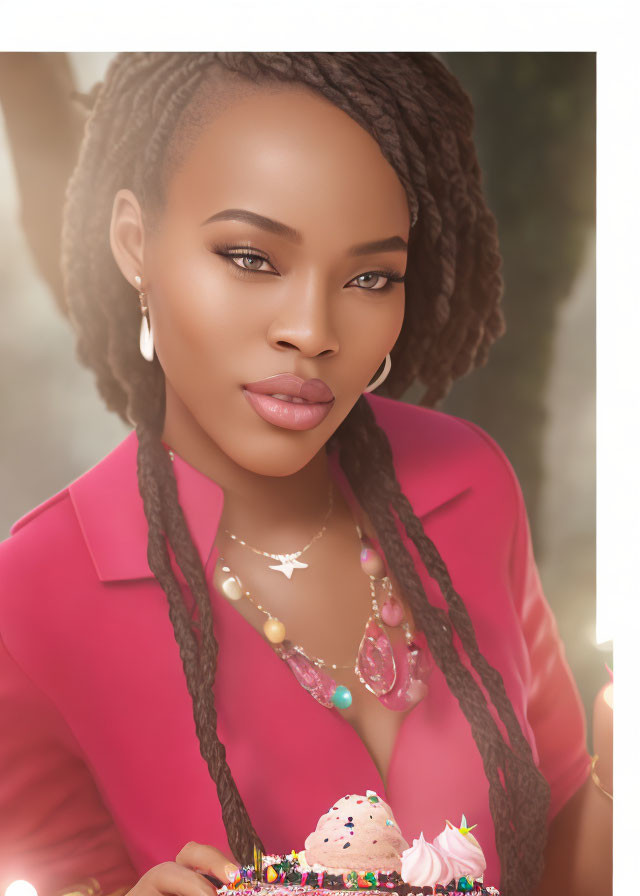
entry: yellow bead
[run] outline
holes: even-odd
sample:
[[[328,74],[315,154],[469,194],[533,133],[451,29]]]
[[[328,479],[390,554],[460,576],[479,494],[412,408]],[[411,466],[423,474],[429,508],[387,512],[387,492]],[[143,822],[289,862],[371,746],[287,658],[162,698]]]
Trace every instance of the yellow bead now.
[[[273,643],[281,643],[285,638],[286,634],[285,627],[282,622],[275,618],[269,618],[264,624],[263,629],[267,638]]]

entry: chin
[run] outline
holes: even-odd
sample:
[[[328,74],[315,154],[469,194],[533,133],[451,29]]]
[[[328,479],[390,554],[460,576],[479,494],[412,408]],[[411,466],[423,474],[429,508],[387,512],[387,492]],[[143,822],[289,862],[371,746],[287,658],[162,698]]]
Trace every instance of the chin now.
[[[294,475],[306,466],[319,451],[323,451],[325,447],[325,442],[315,443],[305,451],[300,445],[295,446],[269,445],[264,444],[261,450],[255,451],[259,444],[254,443],[246,447],[250,449],[239,454],[236,450],[231,456],[238,465],[258,475],[273,477],[285,477]]]
[[[248,426],[246,420],[234,415],[222,413],[216,415],[215,425],[207,425],[203,420],[200,426],[212,444],[234,464],[248,472],[267,477],[283,477],[292,476],[305,467],[320,451],[324,451],[326,442],[331,434],[322,435],[318,432],[303,432],[281,429],[258,420],[256,425]],[[220,427],[221,420],[226,422],[226,426]]]

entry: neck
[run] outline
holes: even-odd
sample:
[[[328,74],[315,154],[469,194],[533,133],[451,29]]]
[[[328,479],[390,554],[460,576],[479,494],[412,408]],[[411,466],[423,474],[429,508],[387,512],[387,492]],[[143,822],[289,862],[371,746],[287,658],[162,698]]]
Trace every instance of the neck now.
[[[165,421],[162,436],[163,441],[185,461],[221,486],[224,492],[224,506],[218,533],[228,530],[249,543],[253,540],[264,550],[281,550],[283,543],[297,542],[307,534],[311,537],[324,520],[329,506],[331,477],[327,453],[324,446],[303,467],[289,475],[270,476],[257,473],[240,465],[221,449],[197,423],[182,403],[177,400],[174,393],[168,387]]]

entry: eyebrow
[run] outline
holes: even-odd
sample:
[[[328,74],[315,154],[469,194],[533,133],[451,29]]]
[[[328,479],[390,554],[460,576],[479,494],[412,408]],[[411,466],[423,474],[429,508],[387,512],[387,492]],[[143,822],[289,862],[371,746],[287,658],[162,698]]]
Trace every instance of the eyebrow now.
[[[296,244],[301,244],[303,240],[302,234],[295,229],[285,224],[246,209],[226,209],[208,217],[201,226],[218,221],[233,220],[247,223],[286,239]],[[378,252],[402,250],[407,251],[407,243],[400,235],[389,237],[353,245],[347,250],[347,254],[354,256],[363,255]]]

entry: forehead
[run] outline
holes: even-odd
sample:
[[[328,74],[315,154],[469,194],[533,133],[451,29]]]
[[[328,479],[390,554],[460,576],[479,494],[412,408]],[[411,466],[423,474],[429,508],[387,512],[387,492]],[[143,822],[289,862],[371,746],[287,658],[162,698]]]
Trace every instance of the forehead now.
[[[166,215],[201,221],[218,210],[229,207],[249,208],[310,233],[314,227],[327,225],[350,234],[373,228],[378,238],[392,231],[408,234],[409,214],[405,192],[391,164],[386,160],[374,138],[350,116],[318,94],[308,89],[261,87],[229,101],[209,115],[183,153],[179,167],[170,176],[166,189]]]

